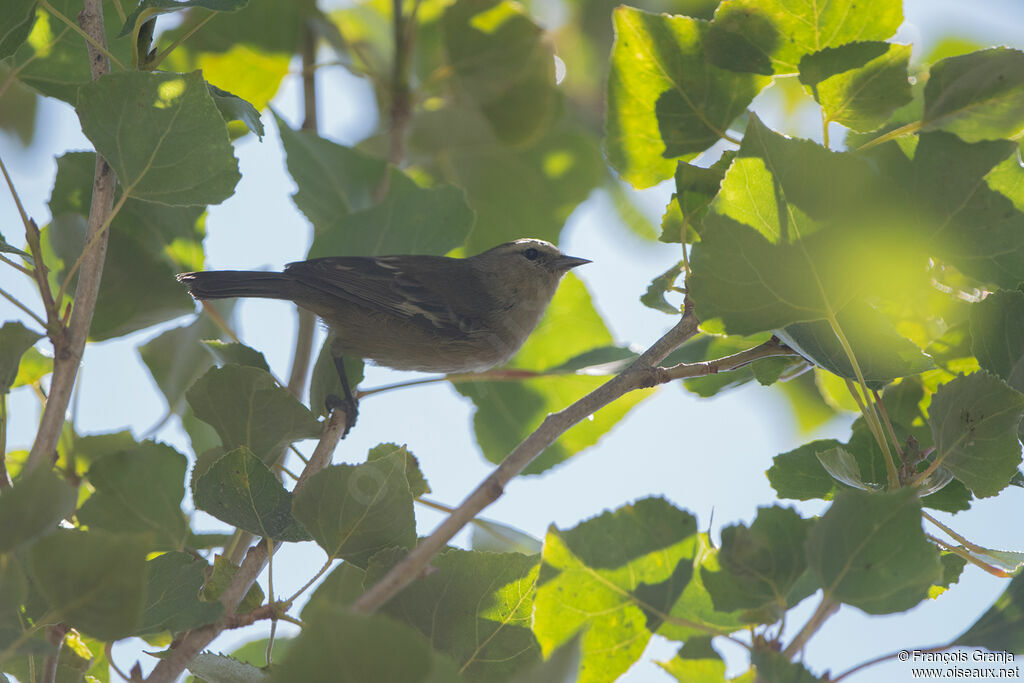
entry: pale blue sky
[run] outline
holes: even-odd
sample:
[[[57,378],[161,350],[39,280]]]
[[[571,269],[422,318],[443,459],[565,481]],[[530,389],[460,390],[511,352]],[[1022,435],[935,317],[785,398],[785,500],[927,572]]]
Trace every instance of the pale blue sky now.
[[[643,403],[595,447],[542,476],[516,480],[485,514],[541,538],[550,523],[564,527],[647,495],[661,495],[698,516],[701,528],[711,527],[715,537],[723,525],[753,520],[757,506],[777,502],[764,474],[774,456],[818,436],[848,437],[849,419],[839,418],[814,435],[797,434],[785,400],[775,391],[753,386],[706,402],[670,385]],[[442,383],[367,398],[362,405],[359,424],[334,455],[336,462],[362,460],[368,448],[386,440],[406,444],[418,456],[437,500],[454,505],[491,470],[472,440],[470,403]],[[261,143],[250,135],[235,145],[243,176],[235,196],[209,211],[206,246],[209,267],[280,267],[305,255],[310,239],[310,226],[289,200],[295,188],[285,169],[276,130],[266,115],[267,135]],[[642,242],[616,223],[607,198],[598,193],[575,212],[563,232],[563,250],[595,261],[579,272],[618,343],[648,346],[674,322],[669,316],[643,307],[637,300],[651,279],[678,259],[678,246]],[[894,617],[871,617],[847,607],[830,620],[805,650],[811,670],[840,672],[882,653],[946,642],[984,612],[1007,583],[969,567],[960,582],[941,598]],[[118,340],[89,346],[82,372],[76,423],[81,434],[129,428],[139,437],[162,418],[165,406],[134,349],[166,328],[189,322],[183,319]],[[896,40],[915,43],[915,54],[925,53],[938,38],[952,32],[987,45],[1004,44],[1024,48],[1024,3],[1012,0],[907,0],[907,21]],[[89,148],[73,112],[63,103],[42,101],[35,142],[28,150],[7,133],[0,133],[0,152],[31,215],[42,225],[49,219],[46,204],[55,171],[54,158],[65,151]],[[294,334],[294,307],[284,302],[248,301],[241,305],[238,329],[243,341],[263,351],[276,375],[286,377]],[[1003,549],[1024,550],[1024,526],[1006,522],[1021,519],[1024,490],[1014,489],[954,517],[941,516],[964,535],[983,545]],[[374,122],[361,116],[369,89],[340,69],[323,70],[322,134],[341,143],[355,143],[370,131]],[[307,542],[278,557],[274,580],[279,593],[297,589],[323,561],[323,552]],[[10,396],[9,449],[29,445],[39,410],[31,393],[21,389]],[[655,638],[644,659],[621,680],[633,683],[670,680],[650,660],[670,658],[678,645]],[[0,191],[0,232],[15,245],[23,242],[17,215],[7,191]],[[909,665],[894,663],[869,670],[851,681],[910,681]],[[273,104],[293,124],[297,122],[298,82],[291,78]],[[30,283],[9,268],[0,270],[2,287],[34,305]],[[672,190],[663,185],[643,193],[640,200],[652,218],[659,216]],[[147,670],[151,665],[137,642],[115,649],[116,660],[127,669],[138,655]],[[408,374],[370,367],[364,386],[376,386],[412,377]],[[814,596],[788,615],[787,632],[794,634],[818,602]],[[158,432],[158,438],[189,452],[176,420]],[[222,636],[214,648],[226,652],[261,629]],[[430,532],[440,518],[435,512],[417,508],[421,534]],[[734,676],[747,660],[734,646],[722,645]],[[1,319],[20,319],[19,311],[0,299]],[[804,514],[820,513],[824,504],[797,505]],[[770,126],[779,116],[768,108],[760,111]],[[200,525],[211,528],[218,522],[200,514]]]

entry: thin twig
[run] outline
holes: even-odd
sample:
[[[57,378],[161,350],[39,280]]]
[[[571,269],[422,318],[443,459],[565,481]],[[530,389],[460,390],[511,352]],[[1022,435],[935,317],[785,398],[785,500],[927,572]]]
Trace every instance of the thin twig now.
[[[684,315],[672,329],[657,341],[624,371],[561,411],[548,415],[537,429],[515,448],[503,461],[430,536],[425,539],[352,605],[353,612],[372,613],[421,573],[433,557],[444,548],[448,541],[483,510],[501,496],[506,485],[567,430],[601,408],[630,391],[656,385],[659,374],[655,365],[698,332],[698,320],[688,302]]]
[[[0,288],[0,295],[6,299],[36,321],[41,326],[45,329],[47,329],[47,322],[24,304],[4,289]]]
[[[212,11],[194,26],[186,31],[183,35],[179,36],[175,41],[155,57],[153,61],[148,64],[148,68],[155,71],[171,52],[183,43],[218,14]]]
[[[75,303],[66,333],[56,334],[53,328],[49,330],[54,346],[54,364],[49,395],[36,437],[25,465],[26,473],[54,456],[94,313],[106,254],[108,232],[100,229],[107,223],[113,203],[116,180],[114,173],[103,157],[97,153],[87,233],[86,245],[98,235],[95,247],[88,250],[80,272]],[[105,42],[102,8],[102,0],[85,0],[83,9],[79,16],[85,31],[101,43]],[[93,80],[109,72],[109,62],[88,42],[88,57]],[[42,271],[42,263],[36,263],[36,272]]]
[[[13,260],[8,258],[2,254],[0,254],[0,262],[4,263],[12,267],[21,272],[25,275],[34,279],[35,275],[32,269],[27,268]]]
[[[847,677],[864,669],[897,657],[907,652],[933,653],[947,650],[956,646],[953,644],[947,644],[947,645],[923,648],[904,649],[874,658],[858,665],[840,674],[834,678],[830,679],[832,683],[837,683]]]
[[[781,654],[788,659],[791,659],[801,652],[809,640],[834,613],[839,609],[840,603],[833,601],[826,593],[822,599],[815,611],[807,622]]]

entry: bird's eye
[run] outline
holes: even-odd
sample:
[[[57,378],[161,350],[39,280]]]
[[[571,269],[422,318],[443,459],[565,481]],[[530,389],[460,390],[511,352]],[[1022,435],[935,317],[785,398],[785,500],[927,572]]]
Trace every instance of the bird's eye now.
[[[526,249],[522,252],[525,258],[529,260],[535,260],[539,255],[539,251],[535,248],[531,247]]]

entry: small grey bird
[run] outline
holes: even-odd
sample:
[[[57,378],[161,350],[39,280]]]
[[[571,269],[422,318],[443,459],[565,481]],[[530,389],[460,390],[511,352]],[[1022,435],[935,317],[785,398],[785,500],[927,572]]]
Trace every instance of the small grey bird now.
[[[507,361],[521,346],[539,321],[566,271],[591,261],[562,254],[554,245],[539,239],[518,239],[464,259],[427,255],[406,255],[371,257],[326,257],[288,264],[282,273],[251,271],[215,271],[184,273],[176,276],[196,299],[251,297],[289,300],[321,317],[332,335],[331,347],[351,408],[356,408],[339,360],[342,355],[356,356],[396,369],[441,373],[480,372]]]

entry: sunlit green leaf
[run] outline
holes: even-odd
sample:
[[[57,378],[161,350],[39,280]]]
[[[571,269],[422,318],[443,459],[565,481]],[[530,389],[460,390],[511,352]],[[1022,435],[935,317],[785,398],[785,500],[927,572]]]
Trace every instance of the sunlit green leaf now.
[[[550,530],[544,544],[540,584],[537,590],[533,629],[545,653],[549,653],[583,629],[581,681],[611,681],[627,669],[642,653],[650,636],[645,615],[629,594],[643,584],[658,584],[670,578],[680,562],[691,563],[695,552],[696,520],[689,513],[675,508],[662,499],[649,498],[586,521],[568,531]],[[606,538],[620,538],[620,543],[608,544]]]
[[[627,181],[639,188],[647,187],[672,176],[676,158],[692,158],[722,138],[733,121],[768,82],[765,78],[727,71],[710,65],[705,59],[703,44],[709,24],[689,17],[652,14],[622,5],[614,11],[613,18],[616,34],[607,86],[606,149],[611,163]]]
[[[838,0],[826,3],[793,4],[783,0],[723,0],[716,11],[709,39],[708,55],[712,62],[726,68],[765,74],[782,74],[797,73],[802,56],[855,41],[883,40],[892,36],[903,22],[902,3],[898,0]]]
[[[955,644],[966,646],[970,645],[983,647],[993,651],[1020,652],[1024,647],[1024,596],[1024,574],[1019,574],[1011,582],[986,613],[979,618],[968,630],[956,639]]]
[[[993,48],[940,60],[931,67],[925,91],[925,108],[923,122],[925,130],[942,130],[954,133],[967,142],[1019,137],[1024,130],[1024,52],[1008,48]]]

